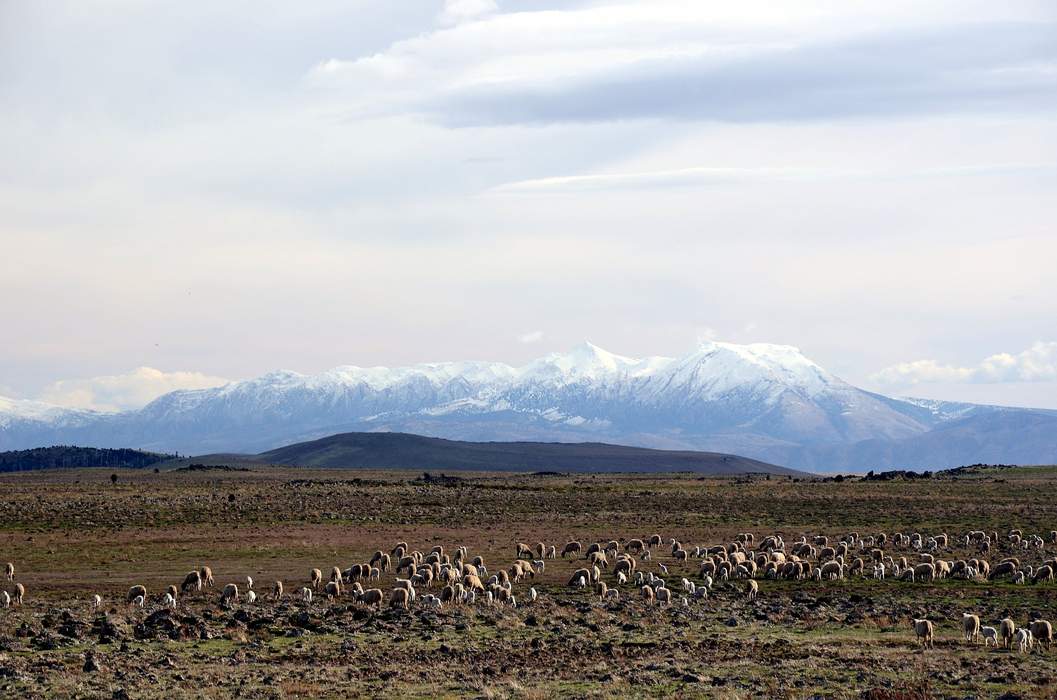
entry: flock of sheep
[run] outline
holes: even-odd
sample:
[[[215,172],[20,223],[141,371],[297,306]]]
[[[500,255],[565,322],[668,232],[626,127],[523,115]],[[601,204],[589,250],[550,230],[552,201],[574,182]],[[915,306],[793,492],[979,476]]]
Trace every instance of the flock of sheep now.
[[[446,605],[484,604],[518,607],[514,584],[525,584],[546,570],[548,560],[571,558],[582,563],[567,580],[568,587],[588,591],[602,601],[618,598],[622,590],[633,591],[648,604],[671,605],[677,596],[666,580],[672,569],[679,569],[678,597],[686,608],[695,600],[707,599],[716,582],[744,580],[744,596],[751,601],[757,599],[760,579],[803,581],[837,580],[854,577],[927,583],[946,578],[1008,580],[1017,584],[1053,582],[1057,559],[1045,559],[1046,540],[1013,529],[1000,539],[998,533],[974,530],[955,539],[945,534],[844,535],[833,540],[825,535],[803,536],[788,545],[779,533],[762,537],[758,543],[753,533],[739,533],[732,542],[710,546],[687,546],[671,538],[669,564],[654,559],[654,552],[666,545],[660,536],[590,543],[568,542],[560,550],[554,545],[517,543],[512,564],[490,573],[482,556],[470,557],[465,546],[448,551],[439,545],[426,552],[411,549],[406,542],[399,542],[388,552],[378,551],[368,560],[343,569],[335,565],[325,577],[322,569],[313,569],[295,595],[308,604],[319,594],[334,599],[344,596],[364,606],[408,609],[415,603],[437,610]],[[1037,644],[1047,648],[1054,640],[1050,622],[1037,619],[1019,628],[1007,617],[997,627],[981,626],[978,616],[966,613],[963,620],[966,640],[1029,651]],[[220,597],[221,605],[254,604],[262,598],[278,601],[287,593],[282,581],[275,580],[267,594],[258,595],[253,577],[247,576],[242,590],[237,583],[226,583]],[[186,574],[179,586],[171,584],[156,602],[163,607],[176,609],[181,596],[215,586],[211,567],[203,566]],[[26,592],[23,583],[15,581],[15,566],[8,562],[4,574],[14,592],[0,591],[0,607],[23,604]],[[932,621],[915,618],[912,627],[924,648],[932,648],[934,633]],[[143,608],[149,600],[145,585],[134,585],[126,592],[127,605]],[[959,544],[973,555],[952,560],[941,557]],[[539,595],[534,586],[521,594],[523,601],[534,603]],[[396,578],[388,592],[380,587],[383,574]],[[1042,561],[1035,567],[1020,560],[1033,554]],[[93,609],[102,608],[103,598],[96,594],[90,602]],[[1001,556],[993,566],[985,556]],[[1057,530],[1047,538],[1057,544]]]

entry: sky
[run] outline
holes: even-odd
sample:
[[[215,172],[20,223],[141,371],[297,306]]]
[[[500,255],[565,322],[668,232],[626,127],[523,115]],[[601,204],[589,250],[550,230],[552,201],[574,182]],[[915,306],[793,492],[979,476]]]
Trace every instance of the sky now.
[[[628,356],[687,354],[701,339],[790,344],[853,384],[887,394],[1057,408],[1057,229],[1057,6],[1051,1],[838,0],[790,2],[473,0],[160,2],[123,0],[0,1],[0,395],[110,410],[136,407],[171,389],[209,386],[282,368],[309,373],[344,364],[371,366],[469,358],[519,363],[587,341]]]

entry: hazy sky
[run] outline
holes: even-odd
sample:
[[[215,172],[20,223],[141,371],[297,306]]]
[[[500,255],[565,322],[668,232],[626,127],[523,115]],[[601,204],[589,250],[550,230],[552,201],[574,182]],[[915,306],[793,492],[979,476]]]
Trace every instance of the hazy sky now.
[[[447,359],[492,359],[516,363],[587,340],[624,355],[684,354],[701,338],[790,343],[850,382],[889,393],[1057,408],[1057,4],[1006,0],[766,2],[400,0],[339,2],[0,0],[0,394],[106,408],[135,406],[166,390],[248,377],[281,367],[310,373],[339,364],[398,364]]]

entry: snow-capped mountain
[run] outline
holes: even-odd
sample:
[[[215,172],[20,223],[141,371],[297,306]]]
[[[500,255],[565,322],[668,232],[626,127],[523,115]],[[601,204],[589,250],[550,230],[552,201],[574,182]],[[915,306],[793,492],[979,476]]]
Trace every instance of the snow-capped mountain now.
[[[1031,429],[1042,434],[1051,421],[1057,427],[1057,412],[1010,409],[932,401],[894,399],[863,391],[834,376],[789,345],[704,343],[683,357],[624,358],[586,342],[567,353],[550,354],[519,368],[492,362],[431,363],[399,368],[341,366],[313,376],[281,371],[211,389],[179,391],[162,396],[138,411],[108,414],[68,410],[32,402],[0,400],[0,450],[59,443],[93,446],[126,446],[192,453],[225,451],[258,452],[292,442],[348,431],[401,431],[468,440],[506,440],[607,441],[641,446],[730,452],[799,468],[937,467],[934,441],[921,438],[968,419],[986,427],[989,416],[1032,416]],[[1057,442],[1031,439],[1042,443],[1026,450],[1021,439],[1015,454],[1037,456],[1037,461],[1057,461]],[[943,461],[974,452],[971,445],[962,450],[945,449]],[[961,429],[954,434],[961,443],[972,440],[977,431]],[[1001,445],[988,444],[986,455],[1003,454]],[[904,445],[920,444],[934,446],[916,451]]]

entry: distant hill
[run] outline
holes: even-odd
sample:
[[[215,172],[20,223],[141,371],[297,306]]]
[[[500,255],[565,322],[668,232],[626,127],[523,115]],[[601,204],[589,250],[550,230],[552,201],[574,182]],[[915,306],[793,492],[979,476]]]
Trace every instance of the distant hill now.
[[[615,472],[658,472],[689,471],[712,475],[732,475],[754,473],[808,477],[807,473],[735,455],[707,452],[658,450],[598,443],[478,442],[456,441],[402,433],[371,433],[355,432],[335,435],[313,441],[294,444],[256,455],[255,460],[275,464],[316,467],[399,468],[430,470]]]
[[[0,472],[86,467],[129,468],[145,468],[170,459],[176,456],[131,449],[105,449],[70,446],[53,446],[18,451],[0,452]]]

